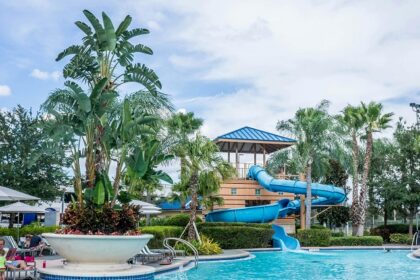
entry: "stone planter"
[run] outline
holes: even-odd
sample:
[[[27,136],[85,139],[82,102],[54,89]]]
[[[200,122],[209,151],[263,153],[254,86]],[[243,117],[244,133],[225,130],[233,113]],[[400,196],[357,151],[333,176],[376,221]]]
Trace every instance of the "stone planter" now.
[[[149,234],[144,234],[136,236],[121,236],[99,235],[70,235],[62,234],[46,233],[42,235],[57,252],[61,256],[68,262],[63,268],[73,270],[95,271],[103,269],[103,270],[110,271],[130,269],[131,266],[127,264],[127,260],[139,253],[153,236]]]

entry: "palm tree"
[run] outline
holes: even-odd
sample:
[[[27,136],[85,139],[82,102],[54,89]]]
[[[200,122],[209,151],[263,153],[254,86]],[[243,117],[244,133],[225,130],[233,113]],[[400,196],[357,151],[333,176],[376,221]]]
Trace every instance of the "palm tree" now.
[[[330,102],[324,100],[316,108],[306,108],[300,109],[295,113],[295,117],[286,121],[282,121],[278,122],[277,127],[278,130],[292,133],[294,137],[298,140],[295,150],[301,162],[301,170],[305,172],[307,185],[306,194],[306,221],[305,219],[306,228],[310,229],[311,225],[311,206],[312,196],[311,189],[313,169],[314,164],[318,165],[325,161],[328,157],[327,155],[330,149],[330,145],[334,139],[332,135],[333,120],[327,111]]]
[[[188,192],[191,198],[190,207],[191,211],[188,232],[188,239],[193,240],[198,238],[195,231],[194,224],[196,217],[198,202],[198,196],[201,188],[201,192],[206,187],[211,186],[212,190],[219,188],[222,181],[233,174],[233,171],[229,165],[220,157],[217,145],[207,138],[198,134],[178,148],[183,150],[182,151],[184,158],[184,171],[181,177],[181,183]]]
[[[357,213],[359,206],[358,207],[359,199],[359,188],[358,190],[359,182],[359,163],[360,151],[358,140],[360,136],[361,130],[363,126],[363,119],[361,113],[361,108],[349,105],[343,109],[343,115],[339,116],[339,120],[341,124],[343,124],[345,134],[346,133],[350,133],[351,137],[352,157],[352,183],[353,187],[352,192],[352,198],[351,215],[353,223],[353,233],[355,236],[357,229],[356,224],[360,224],[356,220],[358,216]]]
[[[360,109],[360,114],[363,120],[366,140],[366,149],[364,158],[362,179],[361,182],[361,186],[358,203],[358,208],[355,215],[357,215],[356,222],[357,229],[356,234],[358,236],[363,236],[364,230],[364,225],[366,216],[367,202],[367,198],[368,194],[367,185],[369,174],[372,154],[373,138],[373,133],[378,132],[390,127],[390,123],[392,120],[393,113],[388,113],[382,114],[383,105],[379,103],[372,102],[366,105],[362,101]]]

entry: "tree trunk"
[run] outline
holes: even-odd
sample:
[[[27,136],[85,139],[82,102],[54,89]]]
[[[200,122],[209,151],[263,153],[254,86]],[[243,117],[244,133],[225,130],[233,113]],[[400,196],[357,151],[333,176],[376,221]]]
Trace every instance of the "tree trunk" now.
[[[408,218],[409,222],[409,235],[411,239],[413,236],[413,221],[416,213],[416,209],[412,209],[415,211],[412,211],[410,210]]]
[[[373,136],[371,131],[367,132],[366,152],[364,162],[362,181],[361,185],[361,189],[359,199],[358,211],[357,215],[358,215],[360,220],[358,222],[356,236],[363,236],[365,219],[366,218],[367,200],[367,194],[368,192],[367,187],[367,183],[369,174],[371,159],[372,152]]]
[[[311,227],[311,214],[312,198],[311,185],[312,181],[311,177],[312,167],[312,160],[310,159],[307,164],[306,171],[306,181],[307,185],[306,190],[306,198],[305,202],[306,206],[306,215],[305,219],[306,229],[310,229]]]
[[[197,238],[194,226],[194,224],[196,220],[196,216],[198,200],[197,194],[198,188],[198,176],[197,174],[193,174],[191,178],[190,185],[191,191],[191,195],[190,212],[191,210],[190,216],[188,232],[188,239],[191,240],[196,240]]]
[[[80,164],[78,151],[74,151],[73,166],[72,164],[74,175],[74,189],[76,194],[77,200],[79,204],[79,207],[83,208],[83,203],[82,184],[82,177],[80,168]]]
[[[386,229],[387,225],[388,215],[388,211],[386,207],[384,207],[384,226]]]
[[[359,161],[359,149],[357,139],[356,131],[353,131],[352,134],[352,176],[353,178],[352,183],[353,187],[352,192],[352,200],[351,213],[352,227],[352,231],[353,235],[356,235],[358,222],[356,213],[357,213],[358,208],[359,194],[358,186],[359,182],[359,175],[358,171]]]

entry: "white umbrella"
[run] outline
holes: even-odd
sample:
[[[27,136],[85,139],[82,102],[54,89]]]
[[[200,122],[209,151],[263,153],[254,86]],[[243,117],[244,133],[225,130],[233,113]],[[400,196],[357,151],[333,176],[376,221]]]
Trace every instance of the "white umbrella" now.
[[[145,215],[150,214],[159,214],[162,212],[158,210],[151,210],[147,209],[145,210],[140,210],[141,215],[142,214],[147,214]]]
[[[0,208],[0,212],[5,213],[45,213],[45,209],[42,207],[36,206],[32,206],[21,202],[17,202],[12,204],[1,207]]]
[[[19,213],[17,214],[26,213],[45,213],[45,209],[41,207],[36,206],[32,206],[21,202],[17,202],[12,204],[1,207],[0,208],[0,212],[3,213]],[[18,226],[17,229],[18,241],[19,239],[19,225]],[[18,224],[19,224],[19,219],[19,214],[18,217]]]
[[[142,208],[155,207],[156,207],[156,205],[146,202],[138,200],[133,200],[129,203],[132,205],[141,206]]]
[[[0,201],[15,201],[34,200],[39,200],[40,198],[23,193],[9,188],[0,186]]]

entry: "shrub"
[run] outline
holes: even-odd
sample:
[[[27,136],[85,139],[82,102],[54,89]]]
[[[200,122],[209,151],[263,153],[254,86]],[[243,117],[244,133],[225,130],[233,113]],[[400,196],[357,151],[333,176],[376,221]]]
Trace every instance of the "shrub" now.
[[[272,227],[272,225],[271,224],[261,223],[238,223],[220,222],[208,222],[200,224],[199,224],[196,226],[201,227],[207,227],[205,228],[212,227],[229,227],[233,226],[238,227],[246,227],[263,228],[267,228],[271,229]]]
[[[411,245],[412,243],[412,238],[410,238],[409,234],[393,233],[394,234],[390,234],[390,241],[391,243],[402,244],[407,244]]]
[[[179,226],[186,227],[189,221],[190,217],[190,215],[188,214],[175,214],[177,215],[170,216],[164,219],[163,220],[164,225],[167,226]],[[196,223],[200,223],[203,221],[198,217],[196,217]]]
[[[148,246],[151,248],[159,249],[163,247],[163,241],[165,238],[172,237],[179,237],[183,231],[183,227],[171,226],[150,226],[146,227],[141,227],[141,232],[154,235],[154,238],[149,241]]]
[[[383,240],[381,236],[368,236],[358,237],[352,236],[350,237],[332,237],[330,241],[330,245],[333,246],[379,246],[383,245]]]
[[[383,225],[379,226],[375,228],[371,229],[371,234],[374,235],[380,235],[385,240],[383,241],[389,242],[390,240],[390,234],[397,233],[406,233],[406,235],[409,231],[409,226],[405,224],[394,224],[392,225],[387,225],[386,227]]]
[[[199,232],[212,239],[219,244],[224,249],[253,248],[266,248],[271,246],[271,240],[274,233],[270,225],[264,225],[258,224],[258,226],[251,224],[241,224],[237,225],[237,223],[205,223],[197,225]]]
[[[88,234],[92,232],[94,234],[125,234],[128,232],[136,229],[139,219],[138,210],[139,210],[138,206],[124,205],[119,209],[115,209],[109,204],[105,204],[99,208],[92,204],[86,204],[82,210],[77,203],[73,203],[66,208],[63,217],[63,223],[68,226],[63,230],[63,233],[73,232],[75,233]]]
[[[297,233],[297,238],[302,246],[318,246],[322,247],[325,246],[329,246],[331,237],[331,230],[327,229],[307,229],[303,230],[299,229]]]
[[[217,242],[215,242],[211,239],[205,236],[206,235],[201,235],[201,245],[197,240],[191,241],[192,245],[197,249],[199,254],[202,255],[210,255],[221,254],[222,250]],[[191,248],[182,243],[177,243],[175,247],[176,249],[185,251],[187,255],[193,255]]]
[[[342,232],[332,232],[331,235],[331,237],[344,237],[344,233]]]
[[[55,226],[49,226],[47,227],[34,224],[32,224],[23,227],[19,229],[19,235],[20,237],[24,236],[28,234],[35,235],[40,235],[43,233],[52,233],[61,227]],[[17,228],[0,228],[0,236],[10,236],[14,237],[15,240],[17,240],[18,234]]]

